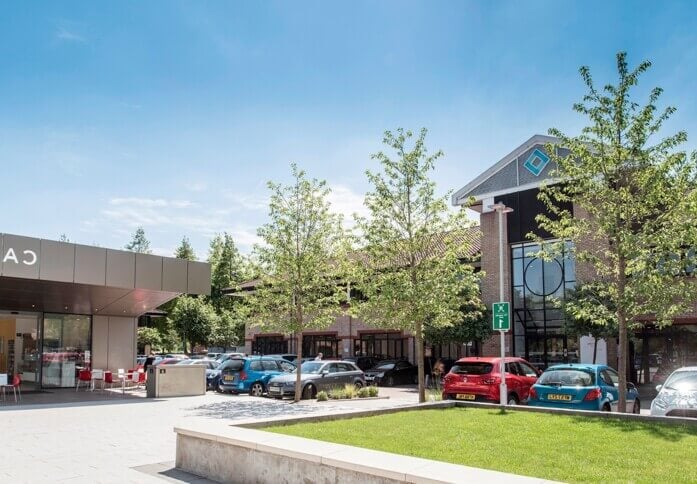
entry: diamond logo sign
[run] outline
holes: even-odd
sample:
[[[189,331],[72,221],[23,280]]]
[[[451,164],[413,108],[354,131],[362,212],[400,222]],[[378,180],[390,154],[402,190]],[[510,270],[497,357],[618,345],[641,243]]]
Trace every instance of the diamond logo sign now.
[[[535,149],[527,159],[523,166],[530,172],[534,175],[539,176],[549,162],[549,157],[545,153],[538,149]]]

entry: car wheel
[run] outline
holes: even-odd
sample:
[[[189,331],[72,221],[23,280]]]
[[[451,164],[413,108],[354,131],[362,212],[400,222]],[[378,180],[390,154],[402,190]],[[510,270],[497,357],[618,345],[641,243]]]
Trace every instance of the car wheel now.
[[[306,386],[303,390],[302,395],[302,399],[314,399],[316,394],[316,390],[314,386],[314,385],[311,384]]]
[[[506,403],[510,406],[513,406],[518,405],[519,402],[517,396],[514,394],[508,396],[508,403]]]
[[[216,392],[221,393],[225,393],[225,392],[222,387],[221,387],[220,384],[216,385]]]
[[[639,400],[637,399],[635,399],[632,413],[637,415],[640,414],[641,410],[641,405]]]
[[[385,381],[385,385],[389,387],[395,386],[394,385],[395,381],[393,376],[388,376]]]
[[[259,382],[256,382],[251,386],[250,391],[250,396],[260,397],[263,395],[264,389],[263,385]]]
[[[356,381],[354,384],[355,388],[358,390],[362,388],[363,387],[363,383],[360,381]]]
[[[608,403],[604,404],[601,410],[601,411],[606,412],[611,412],[611,407]]]

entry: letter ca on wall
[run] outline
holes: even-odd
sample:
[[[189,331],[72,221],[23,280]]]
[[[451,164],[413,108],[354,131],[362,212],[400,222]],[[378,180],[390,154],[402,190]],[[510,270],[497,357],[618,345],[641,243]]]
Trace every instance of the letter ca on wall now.
[[[8,248],[2,260],[3,263],[12,262],[16,264],[22,264],[30,266],[36,264],[38,258],[36,252],[29,250],[25,250],[20,252],[20,256],[19,258],[13,248]]]

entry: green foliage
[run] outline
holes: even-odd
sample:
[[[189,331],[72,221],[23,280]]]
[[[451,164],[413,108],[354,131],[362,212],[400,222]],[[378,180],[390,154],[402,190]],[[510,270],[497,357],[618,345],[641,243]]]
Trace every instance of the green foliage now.
[[[448,196],[436,197],[435,184],[430,177],[436,161],[443,153],[429,154],[425,144],[426,129],[422,130],[409,147],[413,134],[400,128],[396,133],[386,132],[383,143],[397,155],[394,159],[381,151],[372,157],[380,163],[381,173],[366,172],[373,189],[366,195],[365,204],[371,215],[367,218],[359,219],[357,225],[365,240],[365,262],[356,267],[353,278],[359,290],[365,297],[354,310],[369,326],[394,328],[409,331],[415,335],[417,363],[419,367],[419,402],[425,401],[423,355],[423,341],[426,324],[434,330],[449,327],[467,320],[468,316],[463,313],[463,295],[473,303],[469,306],[478,308],[478,276],[470,265],[462,264],[460,259],[467,251],[466,240],[458,236],[469,224],[463,211],[453,212],[449,210]]]
[[[147,327],[139,327],[137,330],[137,343],[139,350],[143,349],[147,345],[151,346],[153,349],[162,347],[162,341],[160,336],[160,332],[155,328]]]
[[[567,334],[578,337],[590,335],[594,338],[593,363],[596,362],[598,339],[616,338],[618,334],[616,311],[611,300],[604,292],[606,288],[605,284],[586,283],[577,287],[567,295],[563,303],[563,308],[565,315],[565,330]]]
[[[346,296],[346,290],[337,284],[337,261],[343,260],[342,254],[345,250],[344,236],[340,217],[330,212],[327,196],[329,192],[325,182],[307,178],[305,173],[292,164],[292,183],[286,186],[273,183],[268,184],[271,191],[268,222],[259,229],[258,234],[264,243],[254,248],[262,280],[254,292],[248,299],[252,323],[264,329],[300,336],[304,330],[324,328],[332,324],[342,302]],[[300,400],[300,375],[298,371],[296,383],[296,400]],[[297,344],[298,360],[302,360],[302,344]]]
[[[150,248],[150,241],[146,238],[145,233],[143,227],[138,227],[132,238],[131,242],[125,245],[125,249],[133,252],[147,254],[151,254],[152,252]]]
[[[317,401],[328,401],[329,398],[327,392],[325,391],[321,391],[317,393]]]
[[[207,344],[211,333],[217,322],[218,317],[213,308],[204,297],[199,297],[181,296],[177,301],[169,317],[174,329],[185,344],[188,343],[193,347],[198,344]]]
[[[359,389],[357,393],[358,398],[368,398],[370,395],[370,391],[368,387],[363,387]]]
[[[553,128],[549,133],[560,138],[560,146],[569,149],[568,154],[554,146],[546,147],[550,157],[559,166],[551,176],[564,182],[544,187],[540,194],[553,216],[538,216],[539,225],[560,240],[574,240],[576,261],[592,267],[595,288],[608,303],[605,307],[614,311],[619,333],[620,389],[626,385],[628,326],[640,324],[640,317],[653,314],[659,326],[670,324],[674,317],[686,311],[697,297],[697,285],[686,277],[675,277],[684,273],[688,266],[694,265],[694,257],[685,249],[697,246],[697,191],[694,186],[697,173],[697,152],[690,156],[677,148],[688,139],[683,131],[662,139],[656,139],[663,124],[675,110],[672,106],[659,111],[657,103],[663,89],[652,88],[644,105],[635,102],[631,95],[641,76],[652,64],[645,61],[630,71],[624,52],[617,55],[618,83],[607,85],[601,91],[595,86],[588,67],[581,67],[580,72],[588,91],[581,102],[574,105],[574,110],[588,118],[588,123],[579,136],[570,137]],[[580,299],[575,310],[585,318],[599,316],[593,302],[586,306]],[[576,210],[580,208],[589,217],[576,217],[563,206],[572,201]],[[619,408],[624,408],[625,394],[620,392]],[[601,319],[609,316],[601,307]]]
[[[369,386],[365,388],[369,389],[368,390],[368,393],[369,397],[377,397],[379,393],[379,388],[376,386]]]
[[[189,239],[185,235],[182,240],[179,246],[175,250],[174,256],[175,258],[193,261],[197,260],[194,250],[190,243]]]
[[[347,384],[343,387],[339,387],[331,389],[328,394],[328,399],[353,399],[357,397],[359,392],[353,384]]]
[[[464,302],[461,309],[462,319],[454,323],[450,326],[444,326],[434,327],[428,321],[424,326],[424,334],[425,340],[433,344],[441,344],[483,341],[489,337],[493,333],[490,316],[485,305],[480,301],[480,292],[478,287],[472,285],[466,289],[467,294],[462,295]]]
[[[211,278],[212,282],[211,301],[217,309],[226,308],[230,309],[235,303],[235,299],[223,294],[223,290],[229,288],[233,288],[246,279],[247,275],[247,270],[244,259],[240,254],[231,235],[226,233],[222,234],[217,234],[211,241],[208,261],[211,265]]]
[[[225,347],[237,345],[242,343],[244,339],[240,339],[240,333],[244,334],[244,329],[245,319],[235,310],[222,309],[217,312],[217,317],[213,325],[208,343],[215,346]]]

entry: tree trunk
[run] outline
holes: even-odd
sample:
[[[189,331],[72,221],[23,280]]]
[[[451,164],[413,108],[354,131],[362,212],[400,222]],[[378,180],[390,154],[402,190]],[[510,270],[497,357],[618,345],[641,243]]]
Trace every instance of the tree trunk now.
[[[422,403],[426,401],[425,393],[424,362],[424,345],[422,331],[422,322],[418,321],[415,326],[415,336],[416,356],[418,371],[418,387],[419,403]]]
[[[597,351],[598,341],[598,340],[595,336],[594,339],[594,344],[593,357],[593,361],[592,359],[593,364],[596,364]]]
[[[619,341],[618,348],[618,371],[619,375],[618,402],[618,412],[622,413],[626,413],[627,368],[627,348],[628,339],[626,313],[623,306],[625,293],[626,261],[621,253],[618,258],[618,299],[619,303],[617,312],[618,320]]]
[[[296,334],[296,360],[297,368],[296,372],[295,393],[294,402],[300,402],[302,395],[301,372],[300,368],[302,364],[302,339],[303,341],[302,330]]]

